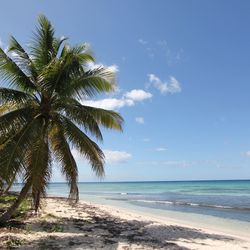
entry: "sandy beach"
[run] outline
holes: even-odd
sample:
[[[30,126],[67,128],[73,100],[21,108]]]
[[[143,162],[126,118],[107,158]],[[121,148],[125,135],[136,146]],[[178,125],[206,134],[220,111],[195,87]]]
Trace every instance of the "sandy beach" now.
[[[0,249],[10,249],[13,247],[20,249],[125,249],[209,249],[250,249],[250,241],[246,238],[220,233],[206,229],[192,227],[166,219],[162,221],[157,220],[139,213],[134,213],[109,206],[92,204],[88,202],[81,201],[75,205],[68,203],[65,199],[59,198],[47,198],[43,200],[43,206],[38,215],[28,216],[23,222],[12,221],[4,228],[0,228]]]

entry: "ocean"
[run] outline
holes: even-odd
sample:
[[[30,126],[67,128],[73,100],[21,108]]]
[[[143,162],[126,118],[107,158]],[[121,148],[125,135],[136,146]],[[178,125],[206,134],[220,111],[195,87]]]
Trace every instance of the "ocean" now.
[[[222,222],[226,220],[233,223],[242,222],[241,224],[238,223],[239,228],[244,228],[250,232],[250,180],[224,180],[222,181],[181,181],[125,182],[107,182],[85,183],[79,183],[79,189],[80,199],[101,204],[112,205],[129,208],[135,211],[145,211],[150,214],[157,214],[169,216],[173,218],[182,218],[188,220],[196,218],[202,220],[206,218],[211,218],[207,221]],[[66,183],[51,183],[48,188],[47,195],[56,196],[67,196],[68,192],[68,187]],[[20,189],[20,185],[17,184],[14,188],[14,190]]]

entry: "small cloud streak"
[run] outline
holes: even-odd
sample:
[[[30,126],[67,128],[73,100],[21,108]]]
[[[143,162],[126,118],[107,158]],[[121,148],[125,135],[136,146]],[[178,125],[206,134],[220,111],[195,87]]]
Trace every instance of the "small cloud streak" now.
[[[125,151],[119,151],[107,150],[103,150],[105,157],[105,159],[106,163],[111,164],[125,163],[126,162],[132,158],[132,155],[129,153]]]
[[[135,120],[138,124],[144,124],[145,122],[143,117],[136,117]]]
[[[147,165],[160,166],[177,167],[189,167],[195,165],[195,162],[191,162],[183,160],[179,161],[172,160],[174,161],[150,161],[142,162],[138,162],[139,165]]]
[[[173,65],[180,62],[182,59],[183,61],[183,50],[182,48],[174,51],[174,50],[169,47],[167,41],[165,40],[159,40],[157,43],[158,46],[161,52],[161,54],[163,54],[167,60],[168,66]]]
[[[157,89],[158,90],[159,90],[161,94],[166,94],[170,93],[171,94],[180,93],[182,90],[181,85],[179,82],[175,77],[171,76],[169,77],[168,81],[162,81],[160,78],[153,74],[149,74],[148,76],[150,85],[151,85]]]
[[[155,149],[155,151],[162,152],[167,150],[167,148],[163,147],[159,147]]]
[[[170,48],[166,40],[161,40],[150,42],[141,38],[137,40],[150,58],[152,59],[156,58],[160,58],[164,59],[169,66],[174,65],[182,61],[183,59],[183,52],[184,52],[182,48],[178,49],[176,49]]]
[[[139,41],[138,42],[143,45],[149,44],[147,43],[149,42],[141,38],[137,40]]]

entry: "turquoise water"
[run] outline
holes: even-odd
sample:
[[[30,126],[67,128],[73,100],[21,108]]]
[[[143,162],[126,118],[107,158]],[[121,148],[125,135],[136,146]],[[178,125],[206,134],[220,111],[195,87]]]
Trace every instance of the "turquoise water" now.
[[[104,203],[105,204],[123,204],[133,206],[134,209],[147,208],[153,213],[157,211],[170,211],[193,214],[206,215],[245,222],[250,222],[250,180],[231,180],[227,181],[186,181],[164,182],[112,182],[84,183],[79,183],[79,187],[80,199]],[[61,196],[67,196],[68,192],[68,186],[64,183],[51,183],[48,189],[48,195]],[[16,185],[14,189],[20,189],[20,185]]]

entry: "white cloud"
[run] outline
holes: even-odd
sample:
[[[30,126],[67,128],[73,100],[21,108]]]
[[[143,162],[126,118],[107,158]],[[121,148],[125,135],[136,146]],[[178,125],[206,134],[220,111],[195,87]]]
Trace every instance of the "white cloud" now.
[[[143,117],[136,117],[135,120],[138,124],[144,124],[144,122],[145,122]]]
[[[141,38],[139,39],[138,40],[138,41],[140,44],[145,45],[149,42]]]
[[[167,161],[163,162],[163,165],[175,166],[184,167],[188,167],[194,165],[194,162],[191,162],[183,160],[184,161]]]
[[[154,86],[157,89],[163,94],[171,93],[172,94],[181,92],[181,85],[175,77],[171,76],[169,77],[168,81],[163,82],[160,78],[153,74],[150,74],[148,75],[150,84]]]
[[[130,99],[134,101],[141,101],[152,98],[152,94],[148,92],[144,92],[146,91],[139,89],[136,89],[132,90],[128,92],[124,95],[124,97]]]
[[[174,161],[150,161],[142,162],[138,162],[139,165],[146,165],[161,166],[178,167],[188,167],[192,166],[196,164],[196,162],[187,161],[183,160],[178,161],[172,160]]]
[[[142,46],[142,47],[150,58],[152,59],[156,58],[160,58],[164,60],[168,65],[173,65],[183,61],[183,54],[184,52],[182,48],[180,48],[176,50],[174,50],[168,46],[168,44],[166,40],[161,40],[150,42],[147,41],[141,38],[137,40]]]
[[[166,40],[160,40],[156,42],[159,46],[163,47],[167,47],[168,45]]]
[[[163,147],[159,147],[155,149],[155,151],[162,152],[162,151],[166,151],[168,149]]]
[[[100,108],[111,110],[117,110],[123,107],[129,107],[134,106],[136,102],[140,102],[144,100],[149,99],[152,97],[152,94],[143,90],[139,89],[135,89],[130,91],[125,94],[120,98],[107,98],[99,100],[85,100],[80,102],[84,105]]]
[[[87,64],[87,68],[92,69],[90,70],[96,69],[102,67],[103,67],[110,70],[111,71],[115,73],[116,73],[120,70],[119,69],[118,65],[115,64],[107,66],[107,65],[100,63],[97,64],[92,62],[90,62]]]
[[[164,56],[167,60],[168,65],[172,65],[181,62],[183,58],[183,52],[184,52],[182,48],[181,48],[176,51],[175,49],[175,51],[169,48],[167,41],[163,40],[161,40],[157,42],[157,44],[159,48],[159,53]]]
[[[119,70],[119,69],[118,65],[114,64],[111,65],[107,67],[107,68],[112,71],[114,72],[118,72]]]
[[[73,156],[75,159],[80,158],[81,158],[80,154],[79,153],[76,149],[71,149],[71,152]]]
[[[130,153],[129,153],[125,151],[116,151],[110,150],[106,149],[108,150],[103,150],[103,152],[105,156],[105,162],[109,164],[125,163],[126,162],[133,157],[132,156]],[[84,156],[79,153],[76,149],[71,149],[71,152],[77,163],[83,163],[88,164],[88,162]]]
[[[88,165],[89,163],[85,157],[80,152],[74,148],[70,150],[72,151],[71,152],[77,164],[83,163]]]
[[[103,151],[105,155],[105,159],[106,163],[112,164],[117,163],[124,163],[128,161],[128,160],[132,158],[132,155],[129,153],[125,151],[119,151],[107,150],[103,150]]]
[[[250,151],[247,151],[247,153],[246,151],[244,155],[248,157],[250,157]]]
[[[121,98],[123,99],[111,98],[107,98],[105,99],[93,101],[94,100],[88,100],[80,102],[84,105],[89,106],[90,106],[98,108],[101,108],[109,110],[116,110],[126,106],[129,107],[133,106],[135,104],[133,100],[127,99]]]

